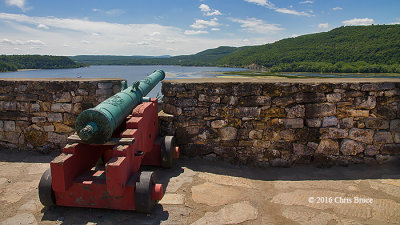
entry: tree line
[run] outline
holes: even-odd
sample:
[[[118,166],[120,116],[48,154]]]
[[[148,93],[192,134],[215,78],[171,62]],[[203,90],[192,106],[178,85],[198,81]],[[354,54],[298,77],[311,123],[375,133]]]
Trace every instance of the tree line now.
[[[84,64],[75,62],[69,58],[64,56],[60,56],[38,55],[0,55],[0,72],[13,71],[20,69],[51,69],[72,68],[76,68],[84,66]]]
[[[357,62],[339,62],[335,63],[319,62],[303,62],[287,63],[283,63],[276,65],[272,66],[270,69],[271,72],[305,72],[328,73],[400,73],[400,64],[394,64],[390,65],[382,64],[373,64],[367,63],[363,61],[359,61]]]

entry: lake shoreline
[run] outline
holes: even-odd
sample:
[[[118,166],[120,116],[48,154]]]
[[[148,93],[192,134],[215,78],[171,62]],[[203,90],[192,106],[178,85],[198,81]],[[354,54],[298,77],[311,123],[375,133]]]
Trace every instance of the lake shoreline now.
[[[8,71],[11,72],[15,72],[28,71],[42,70],[44,69],[19,69],[16,71]]]
[[[381,78],[400,79],[400,73],[327,73],[305,72],[263,72],[252,70],[247,70],[245,71],[238,71],[240,72],[234,71],[224,72],[220,73],[221,77],[226,76],[237,76],[254,77],[265,78],[269,77],[274,78],[278,77],[281,78],[294,79],[298,78],[302,79],[317,78],[321,78],[325,79],[332,78]]]

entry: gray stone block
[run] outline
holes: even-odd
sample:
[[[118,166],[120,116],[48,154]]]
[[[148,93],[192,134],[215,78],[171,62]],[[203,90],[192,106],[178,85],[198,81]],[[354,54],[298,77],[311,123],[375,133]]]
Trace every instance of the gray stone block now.
[[[298,105],[294,106],[290,108],[285,108],[287,114],[287,118],[300,118],[305,117],[305,109],[304,105]]]
[[[321,127],[322,124],[322,120],[319,118],[314,118],[310,119],[306,119],[306,125],[309,127]]]
[[[110,82],[108,83],[98,83],[98,88],[101,89],[108,89],[112,88],[113,84]]]
[[[301,118],[296,118],[292,119],[285,119],[284,124],[286,128],[303,128],[304,126],[304,120]]]
[[[12,102],[4,101],[3,104],[3,110],[10,111],[16,111],[17,106],[16,102]]]
[[[63,117],[62,113],[49,113],[47,116],[48,121],[51,122],[61,122],[63,121]]]
[[[366,128],[379,129],[389,129],[389,122],[388,120],[373,118],[369,118],[365,120],[365,126]]]
[[[227,122],[224,120],[215,120],[211,122],[211,127],[214,128],[221,128],[227,125]]]
[[[32,117],[32,122],[35,123],[46,122],[46,117]]]
[[[315,152],[316,154],[327,155],[339,155],[339,146],[338,142],[330,139],[325,139],[321,140],[316,151]]]
[[[393,131],[400,131],[400,119],[394,119],[396,120],[391,120],[390,123],[390,130]]]
[[[66,143],[67,139],[67,135],[63,134],[58,134],[54,132],[48,132],[48,140],[53,143],[62,144]]]
[[[10,131],[12,132],[16,130],[16,126],[15,121],[4,121],[3,130],[7,132]]]
[[[54,112],[65,112],[70,113],[72,110],[72,104],[68,103],[55,103],[51,105],[51,111]]]
[[[333,116],[329,116],[331,117],[324,117],[322,123],[322,127],[333,127],[337,126],[338,122],[338,121],[337,117]]]
[[[375,143],[388,144],[393,143],[393,137],[391,133],[389,132],[381,131],[379,131],[375,133],[374,140]]]
[[[67,102],[71,102],[72,98],[72,97],[70,93],[71,92],[60,92],[56,93],[53,97],[54,101],[57,102],[63,103]]]
[[[318,104],[307,104],[306,107],[306,114],[307,118],[311,118],[329,116],[334,116],[336,113],[336,105],[331,103],[320,103]]]
[[[373,141],[374,131],[370,129],[365,129],[351,128],[349,132],[349,138],[357,141],[369,144],[372,144]]]
[[[327,94],[326,97],[327,101],[331,103],[335,103],[340,101],[342,97],[342,94],[340,93],[330,93],[332,94]]]
[[[341,151],[343,155],[356,155],[364,151],[364,148],[362,144],[350,139],[344,139],[341,145],[340,151]]]
[[[222,128],[218,130],[219,132],[219,136],[221,139],[222,140],[232,140],[236,139],[237,135],[237,129],[233,127],[226,127]]]

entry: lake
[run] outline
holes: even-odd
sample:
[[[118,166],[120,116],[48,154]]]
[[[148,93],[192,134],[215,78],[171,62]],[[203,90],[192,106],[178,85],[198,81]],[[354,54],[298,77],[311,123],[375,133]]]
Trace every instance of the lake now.
[[[134,82],[142,79],[158,69],[164,70],[166,74],[166,79],[185,79],[200,78],[215,77],[219,72],[236,71],[244,70],[245,69],[233,68],[209,67],[193,67],[171,66],[130,66],[108,65],[101,65],[97,66],[93,66],[69,69],[56,69],[34,70],[25,70],[21,71],[0,73],[0,78],[63,78],[61,77],[70,78],[121,78],[127,80],[129,87]],[[146,96],[152,97],[156,97],[157,95],[161,95],[161,84],[159,84]]]
[[[57,69],[35,70],[27,70],[15,72],[10,72],[0,73],[0,78],[58,78],[62,77],[71,78],[119,78],[126,79],[130,85],[134,82],[142,79],[153,72],[155,70],[160,69],[165,71],[166,75],[166,79],[182,79],[203,78],[221,76],[221,72],[242,71],[247,69],[236,68],[214,67],[194,67],[172,66],[163,65],[159,66],[154,65],[134,66],[106,65],[95,65],[87,67],[68,69]],[[300,77],[305,78],[319,77],[320,78],[395,78],[400,79],[400,74],[331,74],[309,73],[280,73],[280,75],[296,78]],[[159,84],[147,95],[150,97],[155,97],[161,94],[161,84]],[[239,76],[241,75],[227,75],[230,77]],[[249,70],[249,74],[255,73],[250,71]],[[244,75],[248,72],[243,73],[238,73]],[[268,76],[263,77],[268,78]]]

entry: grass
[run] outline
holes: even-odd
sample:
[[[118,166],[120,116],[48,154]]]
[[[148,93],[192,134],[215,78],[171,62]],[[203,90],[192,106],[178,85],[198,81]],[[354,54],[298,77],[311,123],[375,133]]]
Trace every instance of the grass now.
[[[245,71],[235,71],[223,72],[222,74],[229,76],[236,76],[259,77],[264,77],[262,78],[271,77],[277,77],[291,79],[296,79],[301,78],[299,79],[316,78],[372,78],[400,78],[400,74],[390,73],[392,74],[384,73],[322,73],[300,72],[288,72],[284,73],[274,72],[262,72],[247,70]],[[311,74],[313,75],[306,75]]]

